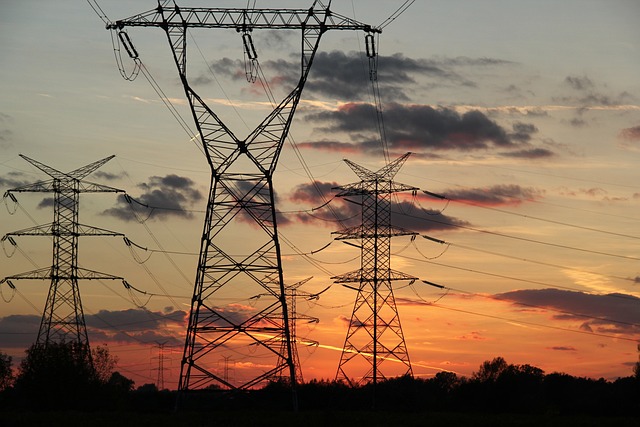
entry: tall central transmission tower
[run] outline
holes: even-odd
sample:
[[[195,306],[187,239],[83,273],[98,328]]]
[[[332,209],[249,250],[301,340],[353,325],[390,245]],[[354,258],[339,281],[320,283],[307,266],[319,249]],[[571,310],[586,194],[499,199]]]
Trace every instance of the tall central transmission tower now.
[[[12,193],[27,192],[52,192],[54,196],[54,221],[50,224],[40,225],[6,234],[3,239],[13,236],[51,236],[53,241],[53,261],[52,266],[6,277],[1,282],[19,279],[37,279],[50,280],[50,286],[38,333],[36,344],[46,346],[50,343],[76,342],[82,345],[84,349],[89,350],[89,343],[78,283],[79,279],[111,279],[124,280],[120,277],[78,267],[78,241],[80,236],[123,236],[123,234],[78,223],[79,209],[79,197],[81,193],[124,192],[122,190],[82,180],[115,156],[110,156],[67,173],[61,172],[21,154],[23,159],[53,178],[9,190],[4,195],[16,200]]]
[[[136,61],[137,53],[124,29],[128,27],[158,27],[165,31],[211,171],[211,182],[181,368],[179,390],[199,389],[213,385],[228,389],[251,389],[287,371],[293,388],[296,378],[276,216],[273,176],[322,35],[329,30],[360,30],[369,33],[380,33],[378,29],[332,12],[317,0],[308,9],[251,9],[163,7],[160,3],[157,8],[107,25],[108,29],[118,32],[117,38]],[[248,80],[255,70],[257,56],[252,37],[256,30],[297,30],[301,32],[301,53],[300,78],[295,87],[246,138],[238,138],[222,121],[190,84],[187,72],[187,41],[189,28],[228,29],[241,33],[245,58],[251,61],[246,71]],[[236,365],[235,383],[215,370],[216,362],[230,354],[236,360],[244,358],[244,363]],[[229,300],[242,301],[261,294],[267,294],[254,301],[252,307],[228,304]]]
[[[390,269],[390,237],[406,235],[413,236],[417,233],[391,225],[391,197],[394,192],[418,190],[404,184],[393,182],[393,178],[411,153],[407,153],[375,172],[371,171],[348,160],[344,160],[362,181],[338,187],[338,197],[359,197],[362,204],[362,224],[333,233],[339,235],[336,240],[358,239],[361,250],[361,269],[331,278],[357,292],[356,298],[337,372],[336,379],[346,381],[351,385],[371,383],[375,384],[389,375],[412,375],[412,369],[391,283],[400,280],[416,280],[415,277]]]

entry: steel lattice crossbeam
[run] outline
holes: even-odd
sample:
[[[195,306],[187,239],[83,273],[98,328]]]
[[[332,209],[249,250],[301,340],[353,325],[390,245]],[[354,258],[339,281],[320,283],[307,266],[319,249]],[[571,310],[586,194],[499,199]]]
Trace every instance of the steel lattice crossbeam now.
[[[380,31],[370,26],[333,13],[315,1],[310,9],[245,9],[158,7],[152,10],[107,25],[108,29],[118,32],[118,39],[131,41],[124,31],[126,27],[157,27],[163,29],[167,37],[211,171],[211,182],[180,376],[179,390],[199,389],[211,386],[229,389],[250,389],[271,379],[287,377],[294,387],[296,379],[295,355],[292,345],[291,315],[284,283],[276,217],[273,174],[322,35],[328,30],[360,30],[370,33]],[[187,32],[189,28],[230,28],[241,32],[246,49],[257,29],[299,30],[302,36],[300,80],[294,88],[245,139],[238,138],[191,87],[187,73]],[[229,368],[230,361],[243,362],[243,369]],[[231,300],[250,301],[251,305],[229,304]],[[131,44],[127,50],[135,52]]]
[[[52,223],[8,233],[3,239],[9,236],[51,236],[53,240],[53,262],[51,267],[41,269],[6,277],[1,282],[19,279],[37,279],[50,280],[50,286],[38,334],[36,344],[45,346],[52,342],[78,342],[84,349],[89,349],[89,343],[78,284],[79,279],[122,279],[122,278],[78,267],[78,240],[80,236],[123,236],[122,234],[78,223],[79,205],[79,197],[81,193],[114,192],[123,192],[122,190],[82,180],[115,156],[108,157],[67,173],[62,172],[22,155],[22,158],[50,176],[51,180],[37,182],[7,191],[6,196],[16,192],[54,192],[54,219]]]
[[[376,382],[387,377],[384,372],[391,372],[395,375],[412,375],[412,370],[391,283],[397,280],[415,280],[415,277],[390,269],[390,239],[395,236],[418,234],[391,225],[391,195],[396,192],[417,190],[416,188],[393,182],[393,178],[411,153],[407,153],[376,172],[370,171],[347,160],[348,164],[360,178],[360,182],[338,187],[340,197],[360,197],[362,204],[362,221],[360,225],[333,233],[339,235],[336,240],[356,239],[360,241],[361,251],[361,269],[333,277],[335,283],[352,284],[346,286],[357,291],[356,298],[336,376],[336,379],[345,381],[352,385]],[[382,364],[389,361],[394,363],[386,363],[387,368],[383,369]]]

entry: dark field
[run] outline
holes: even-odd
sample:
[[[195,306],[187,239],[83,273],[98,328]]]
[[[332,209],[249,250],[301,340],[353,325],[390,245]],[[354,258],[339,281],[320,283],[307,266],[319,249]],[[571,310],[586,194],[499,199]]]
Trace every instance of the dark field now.
[[[184,426],[200,427],[211,426],[221,427],[276,426],[332,427],[343,426],[415,426],[444,427],[463,426],[467,427],[482,426],[560,426],[564,427],[581,426],[598,426],[637,427],[640,423],[640,417],[608,417],[502,414],[444,413],[343,412],[241,412],[191,413],[168,414],[164,413],[115,412],[94,413],[72,412],[31,412],[27,413],[3,412],[1,424],[6,427],[31,426],[90,426],[94,427],[129,426],[143,427]]]

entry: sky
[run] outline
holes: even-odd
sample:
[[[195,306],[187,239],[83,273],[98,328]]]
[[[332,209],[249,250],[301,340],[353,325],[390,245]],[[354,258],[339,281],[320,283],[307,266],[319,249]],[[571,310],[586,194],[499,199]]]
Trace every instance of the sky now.
[[[392,268],[439,285],[396,283],[395,296],[415,377],[429,378],[444,369],[469,377],[483,361],[499,356],[514,364],[530,364],[549,372],[610,379],[632,375],[640,338],[640,184],[640,26],[640,2],[629,0],[500,1],[418,0],[384,28],[375,45],[379,54],[376,85],[371,84],[362,32],[327,32],[322,40],[274,177],[286,283],[312,278],[300,289],[313,294],[331,286],[317,301],[298,300],[297,312],[320,321],[298,324],[298,338],[318,346],[298,345],[304,379],[334,379],[355,294],[330,278],[359,268],[358,249],[333,240],[340,225],[314,189],[314,180],[341,219],[359,215],[356,206],[334,196],[330,188],[358,181],[344,158],[375,171],[385,165],[372,88],[378,88],[386,146],[391,159],[413,152],[394,180],[446,198],[422,192],[397,194],[392,207],[392,223],[420,233],[416,239],[392,238]],[[86,1],[1,0],[0,9],[0,192],[48,178],[18,155],[23,154],[66,173],[110,155],[117,156],[86,179],[120,189],[141,203],[131,208],[120,194],[83,194],[80,200],[80,223],[124,233],[138,248],[117,237],[82,237],[79,244],[79,266],[123,277],[144,294],[124,288],[119,281],[82,281],[80,287],[91,345],[106,345],[119,360],[119,370],[140,384],[157,382],[160,356],[164,362],[164,387],[176,388],[210,176],[208,166],[193,136],[194,127],[165,35],[157,28],[133,28],[128,31],[148,74],[185,121],[177,121],[143,73],[131,82],[123,79],[116,64],[111,37],[98,16]],[[196,90],[237,135],[248,134],[272,109],[260,83],[246,82],[241,37],[232,30],[193,30],[189,35],[189,77]],[[35,339],[48,288],[47,281],[20,280],[15,293],[5,284],[0,286],[0,348],[18,362]],[[282,99],[298,78],[299,32],[255,31],[252,36],[263,73],[277,99]],[[5,197],[0,235],[53,221],[50,195],[16,192],[17,204]],[[0,277],[52,265],[51,241],[44,237],[21,236],[14,247],[4,240]],[[405,1],[334,0],[331,10],[377,27],[393,14]],[[99,0],[109,20],[121,19],[156,7],[154,1]],[[310,1],[255,1],[255,7],[309,7]],[[234,360],[230,375],[242,376],[246,360]],[[248,2],[227,2],[214,5],[246,7]],[[195,1],[180,6],[207,6],[207,2]],[[124,57],[125,76],[134,65]]]

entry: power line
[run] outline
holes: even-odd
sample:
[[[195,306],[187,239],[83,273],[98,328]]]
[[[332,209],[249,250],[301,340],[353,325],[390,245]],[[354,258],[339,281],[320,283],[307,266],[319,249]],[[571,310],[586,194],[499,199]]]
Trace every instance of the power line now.
[[[551,307],[515,301],[505,297],[501,297],[497,295],[481,294],[432,283],[431,282],[423,281],[423,283],[442,289],[444,289],[476,297],[480,297],[500,301],[506,301],[518,305],[526,307],[542,309],[568,315],[590,319],[619,324],[621,325],[632,326],[640,328],[640,324],[631,322],[618,320],[610,318],[596,316],[565,310],[563,310]]]
[[[625,233],[621,233],[604,230],[592,227],[588,227],[555,220],[547,219],[535,216],[518,213],[488,206],[484,206],[480,204],[460,199],[450,198],[450,197],[429,192],[425,192],[425,194],[441,199],[472,206],[484,209],[520,217],[569,227],[579,229],[622,237],[640,240],[639,236],[630,235]]]
[[[534,239],[509,235],[504,233],[480,229],[466,225],[456,224],[450,222],[412,215],[401,212],[395,212],[405,216],[439,224],[454,228],[458,228],[495,236],[532,243],[553,247],[606,256],[637,261],[640,261],[639,257],[617,254],[601,251],[592,250],[555,243],[542,241]]]
[[[584,269],[556,264],[537,260],[529,259],[487,250],[475,248],[468,246],[437,239],[428,236],[422,235],[422,237],[440,244],[446,245],[447,247],[452,246],[458,247],[464,249],[488,254],[502,257],[519,261],[552,267],[567,270],[569,270],[598,275],[620,280],[635,282],[635,279],[628,277],[619,276],[590,271]]]
[[[489,318],[500,320],[507,322],[534,326],[586,335],[596,336],[627,341],[633,342],[635,343],[640,342],[640,340],[619,336],[601,333],[567,328],[549,325],[523,320],[512,319],[500,316],[483,313],[480,313],[468,310],[459,309],[443,305],[439,303],[423,303],[423,304],[442,309]]]
[[[428,259],[411,257],[406,255],[396,255],[398,256],[407,259],[419,262],[424,262],[439,266],[477,274],[487,275],[488,276],[493,277],[537,285],[558,289],[562,289],[583,292],[583,290],[576,288],[565,286],[534,280],[520,278],[501,274],[488,272],[465,267],[455,266],[433,261]],[[604,294],[609,297],[628,299],[636,299],[628,295],[615,293]]]

